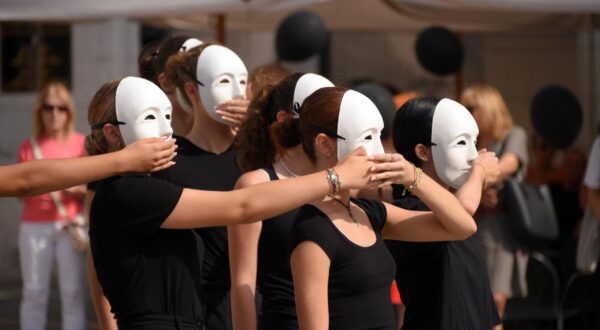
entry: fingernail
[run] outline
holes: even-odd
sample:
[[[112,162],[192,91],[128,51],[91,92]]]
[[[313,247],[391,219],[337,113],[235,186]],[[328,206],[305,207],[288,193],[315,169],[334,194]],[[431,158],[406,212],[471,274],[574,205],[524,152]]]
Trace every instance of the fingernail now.
[[[374,156],[368,156],[367,159],[369,160],[373,160],[374,158]]]
[[[371,171],[375,171],[376,170],[376,166],[372,166],[370,169]]]

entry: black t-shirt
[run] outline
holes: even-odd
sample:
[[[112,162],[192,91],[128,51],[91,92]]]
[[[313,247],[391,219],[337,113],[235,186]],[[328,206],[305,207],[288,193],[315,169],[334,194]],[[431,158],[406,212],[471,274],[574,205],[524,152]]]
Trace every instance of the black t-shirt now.
[[[185,188],[189,188],[213,191],[232,191],[241,173],[237,166],[235,159],[235,153],[230,149],[222,154],[217,154],[201,149],[183,137],[176,137],[178,146],[177,155],[174,160],[177,164],[154,175],[156,177]],[[203,283],[206,289],[215,289],[228,291],[230,287],[230,275],[226,226],[203,228],[195,230],[201,235],[204,242]]]
[[[353,243],[343,235],[326,215],[317,208],[311,205],[306,205],[301,208],[293,227],[290,252],[303,241],[312,241],[319,245],[330,259],[330,267],[328,289],[329,319],[330,317],[329,329],[356,329],[395,329],[395,324],[393,310],[390,297],[390,288],[395,270],[393,259],[384,244],[381,233],[387,217],[385,206],[381,202],[365,200],[351,200],[366,212],[376,235],[376,242],[370,247],[361,247]]]
[[[109,301],[120,326],[132,325],[147,317],[166,315],[175,315],[187,320],[201,321],[203,313],[203,304],[200,292],[201,288],[200,281],[202,253],[202,244],[197,234],[192,230],[174,230],[160,229],[161,225],[178,203],[183,189],[164,181],[155,179],[145,175],[115,176],[98,182],[95,187],[96,193],[91,206],[90,227],[91,250],[98,278]]]
[[[464,330],[490,330],[500,321],[492,295],[487,269],[479,243],[475,235],[463,241],[416,243],[418,242],[385,241],[396,263],[397,270],[395,278],[402,300],[406,307],[403,330],[423,329]],[[429,211],[428,207],[417,197],[410,194],[396,199],[395,205],[410,210]]]
[[[261,312],[259,323],[259,329],[263,330],[270,329],[276,330],[289,329],[297,329],[298,327],[294,296],[294,290],[288,251],[293,224],[299,209],[295,209],[263,222],[258,244],[257,277],[257,287],[262,297]],[[277,174],[271,165],[263,169],[269,174],[270,181],[278,180]]]

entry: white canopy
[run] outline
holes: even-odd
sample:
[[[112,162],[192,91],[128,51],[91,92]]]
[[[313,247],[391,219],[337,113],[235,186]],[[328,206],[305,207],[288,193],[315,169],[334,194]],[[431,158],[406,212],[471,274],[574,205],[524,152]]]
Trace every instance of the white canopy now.
[[[396,31],[417,30],[432,24],[444,25],[459,31],[542,30],[557,30],[574,29],[590,25],[592,13],[600,13],[600,1],[596,0],[387,0],[100,0],[2,0],[0,4],[0,20],[51,20],[72,21],[121,17],[135,18],[175,27],[192,29],[205,28],[214,14],[225,14],[227,18],[227,28],[234,30],[272,30],[291,11],[301,9],[311,10],[322,16],[330,30],[375,31]]]

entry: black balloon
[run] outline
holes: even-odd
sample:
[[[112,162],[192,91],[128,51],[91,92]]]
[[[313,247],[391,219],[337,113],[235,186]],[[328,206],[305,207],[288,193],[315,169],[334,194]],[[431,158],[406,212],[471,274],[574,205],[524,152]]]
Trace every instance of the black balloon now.
[[[583,122],[583,114],[581,106],[576,97],[567,89],[561,86],[555,85],[550,85],[542,88],[535,96],[532,102],[531,109],[531,120],[536,131],[548,145],[561,149],[566,149],[575,141],[581,130]]]
[[[433,73],[440,75],[445,75],[453,73],[460,69],[463,62],[464,54],[462,46],[459,40],[455,34],[447,29],[442,27],[430,27],[420,33],[417,39],[415,47],[418,61],[424,68]]]
[[[293,14],[284,19],[277,29],[276,40],[276,48],[279,58],[284,60],[295,61],[303,60],[321,51],[327,42],[327,33],[325,24],[319,16],[309,11],[301,11]]]
[[[386,138],[390,133],[394,118],[396,109],[393,99],[393,96],[389,90],[380,84],[373,82],[363,82],[351,88],[365,95],[375,104],[382,116],[384,121],[384,128],[382,132],[382,138]]]

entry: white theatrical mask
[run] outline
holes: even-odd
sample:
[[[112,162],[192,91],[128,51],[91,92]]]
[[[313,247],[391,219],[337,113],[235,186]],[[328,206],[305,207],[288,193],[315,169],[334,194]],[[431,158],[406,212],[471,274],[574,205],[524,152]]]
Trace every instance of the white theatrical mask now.
[[[369,98],[362,94],[353,90],[347,90],[341,100],[338,122],[338,135],[344,139],[337,138],[337,151],[338,161],[343,159],[354,150],[360,146],[365,147],[368,155],[373,155],[385,152],[380,138],[384,123],[380,113],[376,106]]]
[[[199,89],[201,100],[207,114],[214,120],[223,124],[229,124],[216,113],[216,107],[221,103],[229,100],[245,98],[246,87],[248,75],[247,69],[238,55],[228,48],[218,45],[212,45],[205,48],[200,55],[198,59],[196,76],[199,83]]]
[[[178,86],[176,89],[176,97],[179,104],[182,109],[187,113],[193,116],[193,108],[187,99],[183,95],[183,94]],[[178,52],[184,52],[188,51],[193,48],[194,48],[203,44],[203,41],[196,38],[190,38],[185,41],[180,48]]]
[[[295,113],[295,117],[298,117],[299,111],[305,99],[313,93],[319,89],[327,87],[334,87],[334,84],[326,78],[317,74],[310,73],[306,73],[300,77],[296,83],[293,96],[293,109]]]
[[[438,176],[443,182],[456,189],[460,188],[467,180],[470,174],[472,163],[478,156],[478,152],[476,148],[476,143],[479,132],[478,127],[474,119],[467,109],[457,102],[449,99],[442,99],[436,106],[433,116],[432,123],[432,155],[436,172]]]
[[[173,132],[171,126],[171,114],[172,110],[170,101],[166,95],[158,86],[147,80],[136,77],[127,77],[122,79],[117,88],[115,101],[117,120],[122,123],[120,127],[121,134],[126,145],[128,145],[140,139],[155,137],[171,136]]]
[[[191,49],[201,45],[203,44],[203,41],[200,40],[196,38],[189,38],[183,43],[179,50],[181,52],[185,52]]]

